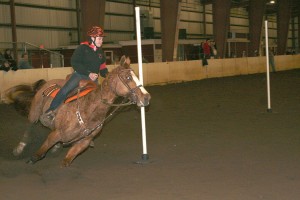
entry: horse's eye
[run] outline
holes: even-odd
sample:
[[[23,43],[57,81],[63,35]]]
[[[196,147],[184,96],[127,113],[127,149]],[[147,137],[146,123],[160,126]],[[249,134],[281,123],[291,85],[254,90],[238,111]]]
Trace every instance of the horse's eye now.
[[[127,80],[132,80],[132,77],[131,76],[127,76]]]

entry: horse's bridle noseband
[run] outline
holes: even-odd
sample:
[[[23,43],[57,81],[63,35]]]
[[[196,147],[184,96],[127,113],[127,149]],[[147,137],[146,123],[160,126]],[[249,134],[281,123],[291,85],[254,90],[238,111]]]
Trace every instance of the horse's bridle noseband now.
[[[125,96],[130,96],[128,95],[132,94],[136,96],[136,90],[141,87],[143,86],[141,84],[136,86],[135,88],[130,88],[130,87],[120,75],[119,73],[118,76],[118,77],[121,81],[127,88],[129,91],[127,95]],[[127,72],[127,70],[131,72],[134,70],[131,69],[126,69],[124,70],[120,71],[122,72],[126,70]],[[130,75],[131,77],[133,76],[131,75]]]

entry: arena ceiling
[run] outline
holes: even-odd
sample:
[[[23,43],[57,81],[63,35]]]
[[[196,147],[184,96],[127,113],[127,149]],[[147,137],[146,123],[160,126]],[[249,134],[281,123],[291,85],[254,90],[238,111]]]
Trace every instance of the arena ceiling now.
[[[277,13],[278,7],[277,0],[274,0],[274,3],[271,3],[271,0],[267,0],[266,7],[266,14],[269,15],[274,15]],[[290,4],[292,17],[296,17],[300,15],[300,0],[290,0],[291,3]],[[248,9],[250,0],[231,0],[232,4],[232,7],[242,7],[246,9]],[[213,0],[201,0],[201,3],[206,4],[212,4]]]

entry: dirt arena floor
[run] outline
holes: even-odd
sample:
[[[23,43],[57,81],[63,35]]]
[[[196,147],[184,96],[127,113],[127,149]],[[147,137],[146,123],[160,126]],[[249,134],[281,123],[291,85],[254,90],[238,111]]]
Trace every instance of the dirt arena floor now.
[[[32,132],[32,141],[22,156],[16,158],[12,154],[12,150],[18,143],[27,124],[27,120],[18,115],[11,106],[0,104],[0,192],[2,200],[18,200],[22,199],[39,200],[43,199],[102,200],[241,200],[300,200],[300,70],[271,73],[271,100],[272,112],[267,112],[267,96],[266,75],[262,74],[212,79],[159,86],[146,87],[152,96],[151,104],[146,110],[147,143],[149,159],[147,164],[135,164],[141,160],[142,146],[140,115],[139,110],[132,106],[121,112],[105,125],[101,135],[95,139],[95,148],[90,148],[74,160],[73,164],[68,168],[60,168],[60,163],[69,147],[66,147],[55,153],[48,152],[47,157],[33,165],[25,164],[28,159],[37,149],[50,131],[37,123]]]

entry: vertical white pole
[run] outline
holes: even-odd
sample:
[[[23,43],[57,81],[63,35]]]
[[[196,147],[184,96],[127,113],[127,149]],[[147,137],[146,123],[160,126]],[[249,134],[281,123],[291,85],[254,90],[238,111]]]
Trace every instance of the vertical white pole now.
[[[270,91],[270,77],[269,72],[270,74],[269,65],[269,53],[268,36],[268,22],[269,21],[265,20],[265,42],[266,46],[265,44],[266,52],[266,61],[267,71],[266,69],[267,77],[267,90],[268,102],[268,106],[267,111],[270,112],[272,111],[271,108]]]
[[[135,7],[136,21],[136,31],[137,45],[138,57],[139,75],[139,79],[142,85],[143,85],[143,76],[142,61],[142,57],[141,40],[140,21],[140,9],[139,7]],[[143,107],[141,107],[141,114],[142,132],[142,136],[143,150],[142,159],[144,160],[148,160],[149,157],[147,153],[146,133],[145,116],[145,108]]]

